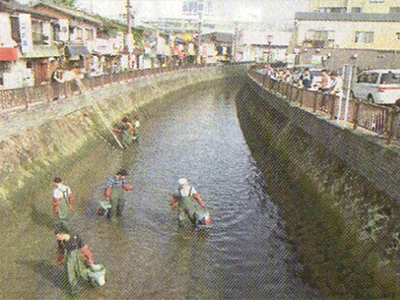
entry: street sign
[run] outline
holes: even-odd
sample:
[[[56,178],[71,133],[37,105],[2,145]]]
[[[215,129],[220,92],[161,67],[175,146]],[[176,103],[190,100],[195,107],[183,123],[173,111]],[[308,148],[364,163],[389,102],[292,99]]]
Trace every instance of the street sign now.
[[[183,3],[182,12],[186,15],[194,15],[203,14],[205,9],[205,5],[203,0],[198,0],[194,1],[187,1]]]

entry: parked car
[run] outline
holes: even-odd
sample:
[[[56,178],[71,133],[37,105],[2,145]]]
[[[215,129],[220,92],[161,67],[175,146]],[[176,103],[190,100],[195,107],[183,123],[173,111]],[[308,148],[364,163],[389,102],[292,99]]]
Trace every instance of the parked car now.
[[[310,70],[310,74],[311,74],[313,78],[312,82],[311,87],[312,90],[316,90],[319,83],[322,79],[321,69],[315,68],[315,66],[311,65],[303,65],[299,66],[295,66],[294,70],[295,78],[296,80],[300,80],[300,76],[303,74],[305,69],[307,68]]]
[[[396,70],[394,69],[388,70],[381,69],[377,70],[370,70],[361,72],[356,81],[353,85],[351,92],[353,97],[365,101],[372,103],[383,104],[395,104],[400,98],[400,69]]]
[[[312,85],[311,89],[312,88],[314,90],[318,89],[318,87],[322,79],[322,76],[321,69],[310,69],[310,72],[313,78]]]

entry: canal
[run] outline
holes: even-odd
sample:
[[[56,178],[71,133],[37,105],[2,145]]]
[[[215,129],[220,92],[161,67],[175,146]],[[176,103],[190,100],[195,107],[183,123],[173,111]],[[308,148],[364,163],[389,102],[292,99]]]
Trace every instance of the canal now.
[[[99,138],[64,165],[57,166],[52,173],[37,182],[36,187],[28,192],[0,222],[2,239],[0,263],[3,271],[0,277],[2,299],[67,299],[66,290],[61,284],[61,271],[55,264],[56,244],[51,227],[51,178],[61,175],[77,196],[71,222],[92,250],[96,262],[107,267],[106,286],[95,288],[82,285],[77,298],[86,299],[314,299],[318,293],[297,277],[296,273],[301,267],[296,261],[297,255],[286,235],[278,208],[266,192],[265,182],[251,155],[238,123],[235,101],[241,84],[227,85],[222,81],[217,84],[204,84],[194,89],[188,88],[158,100],[138,111],[141,122],[140,141],[128,150],[122,151]],[[170,206],[172,194],[177,190],[177,180],[185,176],[201,195],[211,213],[212,224],[209,228],[194,230],[188,223],[181,228],[177,226],[176,213]],[[96,215],[97,202],[101,199],[105,180],[119,168],[126,168],[131,174],[126,178],[135,190],[126,194],[126,204],[123,218],[112,222]]]

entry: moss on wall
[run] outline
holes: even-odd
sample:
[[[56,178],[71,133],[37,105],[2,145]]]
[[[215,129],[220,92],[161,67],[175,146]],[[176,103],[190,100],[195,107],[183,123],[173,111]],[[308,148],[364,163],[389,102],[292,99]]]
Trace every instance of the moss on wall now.
[[[37,178],[64,164],[64,161],[69,160],[92,140],[100,137],[107,131],[109,126],[119,120],[124,113],[135,111],[145,104],[176,90],[203,82],[231,76],[235,76],[239,73],[243,74],[243,67],[197,69],[181,71],[160,75],[138,78],[133,81],[121,83],[81,94],[57,103],[53,103],[28,111],[18,112],[19,119],[24,120],[29,118],[30,122],[15,123],[16,117],[11,117],[8,125],[15,128],[14,134],[4,137],[0,142],[0,146],[2,153],[0,157],[0,207],[4,208],[12,206],[14,201],[22,200],[24,195],[29,194],[29,189],[35,188],[30,184]]]
[[[272,199],[279,204],[281,213],[286,223],[286,228],[300,253],[303,266],[300,276],[320,289],[324,297],[346,299],[358,298],[367,299],[400,298],[398,269],[399,224],[399,209],[396,201],[378,188],[345,160],[337,155],[329,145],[320,142],[328,132],[312,127],[317,115],[303,113],[300,108],[282,104],[284,101],[271,94],[260,92],[261,88],[255,84],[249,83],[249,89],[243,92],[237,103],[239,119],[250,148],[264,175]],[[348,139],[346,142],[350,144],[357,141]]]

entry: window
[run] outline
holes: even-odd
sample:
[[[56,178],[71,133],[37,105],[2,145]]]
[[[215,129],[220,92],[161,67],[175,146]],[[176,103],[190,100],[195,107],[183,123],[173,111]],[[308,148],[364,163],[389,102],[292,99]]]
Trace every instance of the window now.
[[[85,40],[91,41],[94,40],[94,30],[92,29],[85,29]]]
[[[83,32],[82,28],[78,27],[75,28],[76,34],[76,39],[78,40],[82,40],[83,38]]]
[[[377,82],[379,75],[378,73],[364,73],[359,76],[357,82],[360,83],[374,84],[377,83]]]
[[[352,7],[351,10],[352,13],[361,13],[361,7]]]
[[[42,24],[41,22],[33,21],[32,24],[32,39],[34,44],[42,44],[43,42],[43,37]]]
[[[380,83],[383,84],[400,84],[400,74],[398,73],[388,72],[390,73],[385,73],[381,75],[381,78]]]
[[[389,12],[391,14],[400,14],[400,7],[390,7]]]
[[[355,43],[360,44],[369,44],[373,43],[374,39],[374,32],[356,32],[355,37]]]
[[[347,12],[347,8],[345,7],[321,7],[320,9],[319,7],[319,12],[330,13],[345,13]]]
[[[11,29],[12,39],[18,43],[20,43],[20,38],[19,23],[19,19],[16,17],[11,16],[10,18],[11,24]]]

